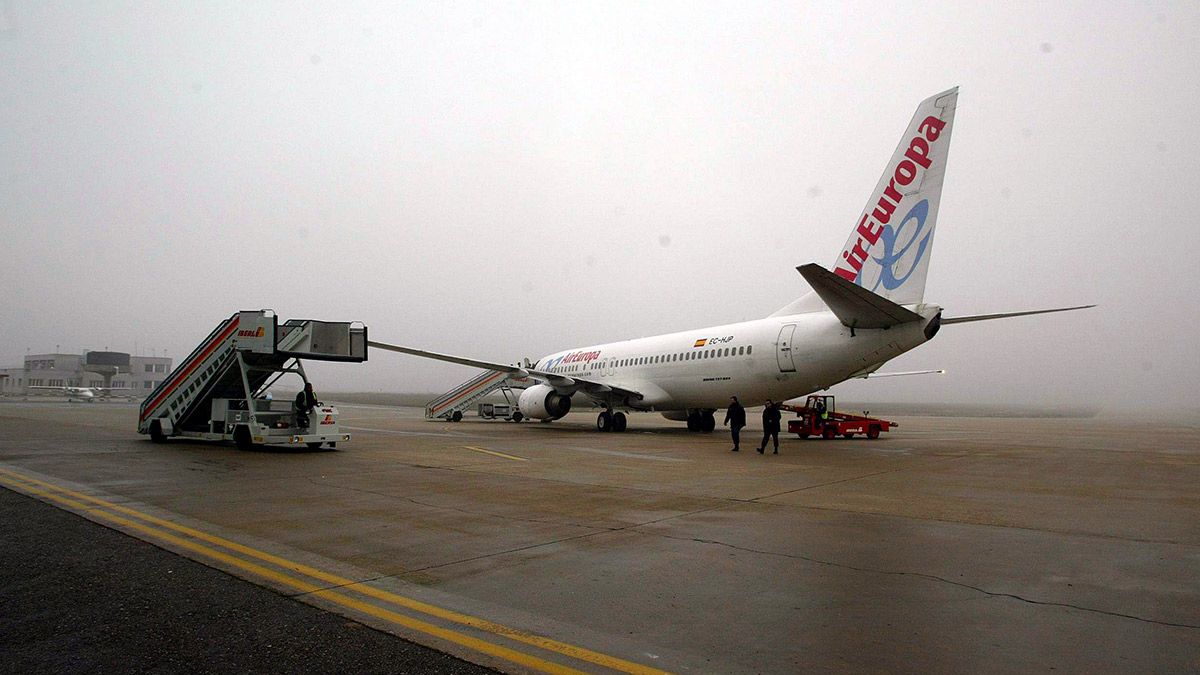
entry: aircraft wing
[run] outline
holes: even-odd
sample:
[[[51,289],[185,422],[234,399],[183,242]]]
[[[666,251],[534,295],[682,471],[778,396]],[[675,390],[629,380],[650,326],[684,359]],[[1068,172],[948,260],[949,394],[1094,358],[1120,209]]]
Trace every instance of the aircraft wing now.
[[[384,343],[368,341],[370,347],[436,360],[506,373],[515,378],[529,378],[572,393],[582,391],[591,396],[601,398],[626,398],[640,401],[644,396],[639,392],[590,380],[510,365],[496,363]]]
[[[39,386],[31,385],[26,388],[30,389],[34,389],[53,390],[63,392],[69,392],[71,388],[63,386]]]

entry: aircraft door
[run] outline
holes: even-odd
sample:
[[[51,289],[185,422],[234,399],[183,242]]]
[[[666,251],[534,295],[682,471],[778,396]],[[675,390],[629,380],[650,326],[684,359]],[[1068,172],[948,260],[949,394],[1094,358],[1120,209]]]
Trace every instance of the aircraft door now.
[[[795,324],[789,324],[782,327],[779,334],[777,344],[777,359],[779,368],[781,372],[795,372],[795,366],[793,360],[793,353],[792,344]]]

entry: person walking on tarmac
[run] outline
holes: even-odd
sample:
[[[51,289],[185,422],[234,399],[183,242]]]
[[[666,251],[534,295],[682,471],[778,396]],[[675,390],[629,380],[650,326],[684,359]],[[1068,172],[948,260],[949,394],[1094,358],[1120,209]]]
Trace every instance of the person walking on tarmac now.
[[[778,454],[779,441],[778,436],[780,429],[781,414],[778,407],[774,404],[772,400],[768,399],[765,404],[764,410],[762,414],[762,419],[764,436],[760,445],[757,450],[759,454],[764,454],[764,452],[768,439],[773,439],[774,449],[774,454]]]
[[[733,443],[732,452],[738,452],[740,443],[740,429],[746,426],[746,417],[744,408],[740,404],[736,396],[731,396],[731,403],[727,409],[727,413],[724,420],[724,424],[730,426]]]
[[[298,393],[295,400],[295,404],[297,411],[297,426],[303,428],[308,428],[309,424],[309,414],[319,403],[315,394],[311,383],[306,382],[303,390]]]

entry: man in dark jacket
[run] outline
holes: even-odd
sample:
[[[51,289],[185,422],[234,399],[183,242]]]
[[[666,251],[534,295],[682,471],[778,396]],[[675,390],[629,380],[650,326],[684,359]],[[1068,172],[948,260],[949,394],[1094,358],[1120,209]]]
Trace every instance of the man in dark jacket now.
[[[774,447],[774,454],[778,454],[778,448],[779,444],[778,435],[780,431],[780,425],[781,415],[779,410],[772,400],[768,399],[765,404],[764,410],[762,414],[762,419],[764,434],[761,444],[756,450],[763,455],[768,439],[773,439]]]
[[[724,424],[730,426],[733,443],[732,452],[738,452],[740,443],[740,431],[746,424],[746,417],[744,408],[740,404],[736,396],[731,396],[731,403],[727,409],[727,413],[724,420]]]
[[[306,428],[309,426],[309,419],[308,415],[314,407],[319,404],[311,383],[306,382],[304,389],[297,394],[295,401],[297,412],[297,427]]]

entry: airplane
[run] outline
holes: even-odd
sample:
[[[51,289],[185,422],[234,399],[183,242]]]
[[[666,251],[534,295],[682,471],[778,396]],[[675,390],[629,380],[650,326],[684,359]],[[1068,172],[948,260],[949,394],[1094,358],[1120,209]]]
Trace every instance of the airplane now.
[[[97,397],[106,397],[112,391],[129,389],[125,387],[85,387],[63,386],[30,386],[29,389],[53,390],[58,392],[67,396],[69,402],[76,399],[93,403],[96,401]]]
[[[371,347],[496,371],[537,382],[519,394],[517,419],[558,420],[571,410],[573,396],[581,394],[603,410],[596,418],[597,430],[623,432],[629,424],[624,411],[656,411],[671,420],[686,421],[688,430],[708,432],[715,429],[715,411],[726,406],[732,394],[747,402],[783,401],[826,389],[849,379],[901,374],[876,372],[884,363],[932,339],[945,325],[1084,309],[1095,305],[943,318],[943,307],[924,301],[924,291],[958,96],[957,86],[921,102],[831,270],[811,262],[796,268],[813,290],[764,318],[611,343],[571,348],[544,356],[532,364],[509,365],[372,341]]]

